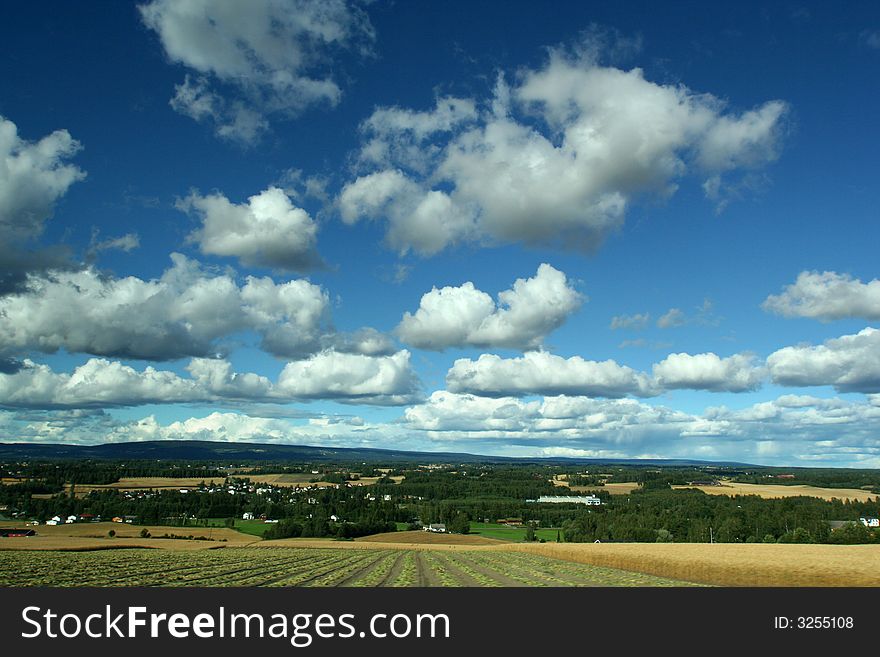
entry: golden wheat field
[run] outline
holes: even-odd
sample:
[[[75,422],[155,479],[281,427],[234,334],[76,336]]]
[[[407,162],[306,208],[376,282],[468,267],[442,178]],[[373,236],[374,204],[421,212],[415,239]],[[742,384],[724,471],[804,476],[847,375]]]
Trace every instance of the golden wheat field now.
[[[878,496],[874,493],[862,489],[825,488],[803,485],[751,484],[726,481],[717,486],[673,486],[674,489],[681,489],[694,488],[713,495],[755,495],[765,498],[782,498],[802,496],[816,497],[827,500],[836,499],[844,500],[870,501]]]
[[[521,551],[574,562],[635,571],[658,576],[724,586],[880,586],[880,546],[860,545],[748,544],[663,544],[641,543],[617,544],[548,544],[510,544],[497,548],[507,551]]]

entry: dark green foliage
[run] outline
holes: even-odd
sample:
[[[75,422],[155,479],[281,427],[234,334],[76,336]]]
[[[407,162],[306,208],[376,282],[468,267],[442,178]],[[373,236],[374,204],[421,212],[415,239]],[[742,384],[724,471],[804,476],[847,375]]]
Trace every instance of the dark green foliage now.
[[[447,524],[447,531],[459,534],[467,534],[470,530],[470,518],[465,512],[458,512]]]

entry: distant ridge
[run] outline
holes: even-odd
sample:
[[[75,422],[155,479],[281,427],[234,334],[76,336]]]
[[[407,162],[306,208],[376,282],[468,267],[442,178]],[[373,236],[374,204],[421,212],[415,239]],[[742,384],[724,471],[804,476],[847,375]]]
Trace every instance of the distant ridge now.
[[[174,441],[170,440],[84,445],[13,443],[0,443],[0,460],[42,459],[151,460],[234,461],[286,461],[309,462],[358,461],[396,463],[502,463],[519,464],[532,463],[597,464],[691,466],[729,466],[742,467],[750,464],[731,462],[714,462],[684,459],[602,459],[559,457],[506,457],[448,452],[424,452],[369,448],[348,448],[254,443],[236,443],[209,441]]]

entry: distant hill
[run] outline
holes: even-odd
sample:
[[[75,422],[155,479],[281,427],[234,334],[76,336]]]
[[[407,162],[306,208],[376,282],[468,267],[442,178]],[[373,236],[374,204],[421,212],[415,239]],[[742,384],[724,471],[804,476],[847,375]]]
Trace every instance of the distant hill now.
[[[206,441],[143,441],[145,442],[111,443],[87,446],[83,445],[13,443],[0,443],[0,460],[55,459],[213,461],[233,464],[248,461],[279,462],[283,461],[310,462],[432,463],[481,463],[602,464],[676,466],[729,466],[740,467],[748,464],[728,462],[711,462],[682,459],[596,459],[555,457],[549,458],[515,458],[447,452],[423,452],[362,448],[345,448],[254,443],[237,443]]]

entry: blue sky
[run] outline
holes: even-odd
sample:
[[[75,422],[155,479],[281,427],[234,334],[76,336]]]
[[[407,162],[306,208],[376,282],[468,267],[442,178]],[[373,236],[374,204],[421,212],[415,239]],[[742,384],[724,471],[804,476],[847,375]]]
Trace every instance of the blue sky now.
[[[700,13],[689,3],[537,3],[245,2],[147,0],[137,3],[26,3],[7,8],[0,32],[0,425],[3,440],[82,443],[181,438],[449,450],[511,455],[704,458],[778,464],[880,467],[880,298],[877,165],[880,56],[880,13],[874,3],[719,3]]]

